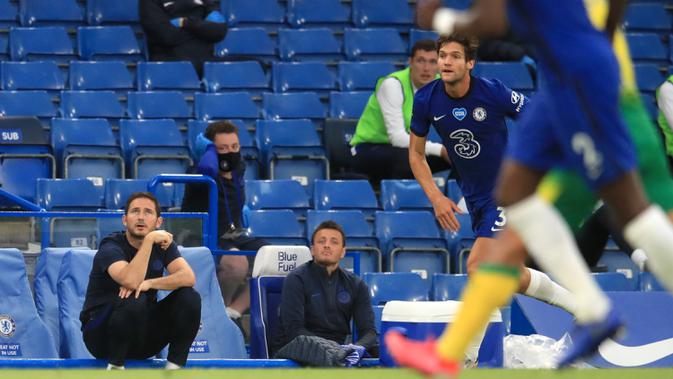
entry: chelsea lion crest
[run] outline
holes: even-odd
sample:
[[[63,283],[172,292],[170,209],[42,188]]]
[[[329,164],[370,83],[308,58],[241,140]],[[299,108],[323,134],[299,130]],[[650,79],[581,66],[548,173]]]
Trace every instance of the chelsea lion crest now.
[[[482,107],[478,107],[474,109],[472,115],[474,119],[475,120],[479,122],[484,121],[486,118],[486,114],[487,116],[486,110]]]
[[[0,315],[0,336],[7,338],[12,337],[16,329],[16,326],[15,322],[11,316],[3,314],[4,315]]]

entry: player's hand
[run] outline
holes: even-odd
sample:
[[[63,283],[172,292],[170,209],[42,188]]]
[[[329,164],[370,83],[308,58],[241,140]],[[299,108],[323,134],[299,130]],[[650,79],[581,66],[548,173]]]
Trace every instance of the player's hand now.
[[[455,213],[463,213],[458,206],[458,205],[446,196],[442,196],[433,202],[432,202],[435,214],[435,216],[443,229],[455,232],[460,229],[460,224],[457,218],[455,217]]]
[[[138,287],[135,291],[135,298],[137,299],[143,291],[144,292],[145,292],[152,288],[151,284],[151,280],[144,280]]]
[[[125,299],[129,297],[130,297],[133,292],[133,290],[125,288],[126,287],[120,287],[119,296],[121,299]]]
[[[161,230],[155,230],[148,234],[145,238],[152,238],[153,244],[159,244],[162,250],[166,250],[170,245],[173,241],[173,235],[167,231]]]
[[[441,0],[418,0],[416,8],[416,22],[419,27],[423,29],[432,29],[433,25],[433,18],[435,13],[442,5]]]

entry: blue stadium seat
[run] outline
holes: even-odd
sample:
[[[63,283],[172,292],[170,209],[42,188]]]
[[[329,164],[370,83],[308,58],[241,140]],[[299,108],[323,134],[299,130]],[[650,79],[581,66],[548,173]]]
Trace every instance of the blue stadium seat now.
[[[204,65],[204,80],[205,87],[208,92],[218,92],[231,91],[235,92],[243,90],[249,91],[257,94],[269,89],[269,81],[260,63],[255,61],[245,61],[241,62],[206,62]]]
[[[229,0],[222,2],[222,13],[228,15],[228,24],[231,26],[239,26],[243,25],[250,26],[263,26],[272,30],[276,29],[284,23],[285,17],[285,8],[276,0]]]
[[[103,119],[58,119],[54,118],[51,125],[51,140],[55,156],[60,167],[59,177],[66,178],[86,178],[99,181],[102,186],[104,178],[124,178],[124,162],[118,145],[107,120]]]
[[[45,324],[38,315],[27,278],[24,259],[20,251],[16,249],[0,249],[0,295],[3,299],[0,304],[0,331],[2,338],[2,353],[3,359],[44,358],[58,358],[58,354],[54,340]]]
[[[1,33],[0,36],[0,59],[3,60],[9,60],[9,53],[8,49],[9,43],[9,39],[7,34]]]
[[[103,26],[79,27],[77,31],[77,46],[80,58],[83,60],[121,60],[129,62],[144,60],[144,56],[141,50],[132,28],[127,25],[122,25],[118,26]]]
[[[408,210],[421,210],[432,211],[432,205],[425,194],[417,180],[384,180],[380,182],[381,187],[380,202],[383,210],[387,211]]]
[[[409,31],[409,52],[411,52],[412,47],[417,41],[422,40],[429,39],[435,41],[437,40],[439,36],[437,32],[434,31],[411,28]]]
[[[335,28],[342,28],[350,23],[350,7],[338,0],[287,0],[287,22],[293,27],[299,28],[313,26],[327,26]]]
[[[307,239],[309,243],[313,232],[318,225],[324,221],[331,220],[336,222],[343,227],[346,237],[346,246],[347,252],[356,252],[360,254],[360,272],[377,272],[381,271],[382,265],[382,258],[378,241],[373,232],[373,227],[367,221],[363,212],[359,210],[310,210],[307,212],[306,231]],[[353,268],[353,260],[347,256],[342,262],[343,266],[347,268]]]
[[[248,27],[246,28],[233,28],[229,29],[225,39],[216,44],[215,49],[216,55],[225,57],[228,56],[253,56],[266,62],[277,60],[276,49],[276,43],[271,38],[266,30],[260,27]]]
[[[463,214],[454,214],[460,224],[460,229],[456,232],[446,232],[447,240],[452,257],[452,265],[456,273],[463,274],[467,273],[467,260],[469,256],[469,253],[476,239],[472,226],[470,214],[467,213]]]
[[[520,62],[479,62],[474,69],[474,75],[482,76],[491,79],[498,79],[510,88],[517,90],[528,91],[535,91],[535,85],[526,65]]]
[[[105,183],[104,198],[104,208],[111,210],[118,210],[124,208],[127,198],[134,192],[144,192],[148,190],[147,187],[149,180],[145,179],[106,179]],[[163,210],[176,206],[174,186],[172,183],[163,183],[158,186],[155,194]]]
[[[459,186],[456,180],[454,179],[449,179],[451,180],[447,181],[446,188],[446,196],[457,204],[459,202],[463,199],[463,196],[462,191]]]
[[[430,293],[431,295],[431,299],[435,301],[460,300],[463,289],[467,283],[468,277],[464,274],[449,274],[435,273],[432,278],[432,285]]]
[[[60,335],[60,343],[59,350],[61,358],[88,359],[93,358],[84,344],[79,316],[83,306],[91,269],[96,251],[92,250],[69,250],[62,259],[58,276],[57,292],[58,296]]]
[[[352,16],[353,22],[356,26],[361,28],[382,26],[385,27],[395,26],[401,29],[408,29],[413,23],[413,13],[410,4],[405,0],[353,0],[352,5]]]
[[[153,119],[151,120],[120,120],[120,142],[127,166],[131,168],[130,173],[131,178],[140,179],[151,178],[158,174],[166,173],[181,174],[187,172],[188,167],[193,163],[178,127],[173,119]]]
[[[112,91],[63,91],[61,94],[61,113],[64,118],[108,118],[111,124],[117,123],[119,119],[125,116],[125,112],[120,103],[117,94]]]
[[[225,313],[225,305],[221,295],[220,289],[215,271],[215,265],[210,251],[204,247],[195,247],[193,248],[180,248],[179,251],[192,268],[196,276],[196,284],[194,288],[201,296],[201,325],[190,350],[189,359],[223,358],[232,359],[242,359],[247,358],[243,337],[240,330]]]
[[[103,182],[98,185],[88,179],[38,179],[36,188],[38,205],[47,210],[62,211],[94,211],[103,207]],[[59,247],[67,247],[96,248],[96,218],[51,218],[50,223],[50,246]]]
[[[642,91],[649,92],[653,92],[665,81],[666,77],[662,72],[658,66],[658,65],[650,63],[636,63],[634,66],[638,88]]]
[[[311,60],[328,61],[326,60],[337,61],[342,58],[341,45],[329,28],[295,29],[280,28],[279,31],[279,53],[281,60],[288,61],[294,61],[298,60],[302,61]]]
[[[306,91],[325,92],[336,89],[336,76],[334,72],[330,71],[326,64],[319,62],[274,62],[272,66],[272,84],[274,92],[285,92]]]
[[[0,27],[7,28],[17,26],[18,22],[18,7],[16,2],[11,0],[0,0]],[[0,55],[2,54],[2,50],[0,48]]]
[[[195,118],[202,120],[231,119],[241,119],[246,122],[250,123],[259,118],[260,112],[251,95],[249,92],[228,92],[215,94],[205,93],[195,93]]]
[[[0,68],[1,79],[0,86],[3,90],[41,90],[58,91],[63,90],[65,85],[63,76],[55,62],[51,61],[27,62],[10,62],[6,61],[1,63]]]
[[[48,25],[71,26],[76,26],[84,24],[84,9],[81,3],[76,0],[19,0],[19,18],[22,26],[41,26]]]
[[[592,276],[596,281],[602,290],[607,291],[634,291],[638,290],[638,277],[636,277],[636,280],[628,280],[624,274],[617,272],[603,272],[599,273],[592,273]]]
[[[89,25],[124,24],[133,24],[139,22],[138,5],[138,0],[118,0],[114,1],[102,0],[86,0],[86,18]]]
[[[139,62],[136,71],[138,84],[137,89],[140,91],[157,91],[170,90],[187,92],[192,93],[201,89],[198,76],[191,62],[183,61],[177,62]]]
[[[376,87],[378,79],[386,76],[397,70],[393,62],[380,61],[368,62],[351,62],[341,61],[338,66],[338,76],[339,88],[343,91],[372,90]]]
[[[356,91],[348,92],[344,91],[342,92],[330,92],[329,102],[330,100],[330,107],[329,116],[333,118],[344,119],[359,119],[372,93],[368,91]]]
[[[598,265],[606,266],[609,273],[618,273],[623,275],[629,283],[629,288],[634,290],[638,288],[640,271],[638,267],[627,254],[621,251],[605,250],[604,251],[598,262]]]
[[[325,108],[320,102],[318,95],[314,92],[299,92],[295,93],[264,93],[262,98],[263,106],[263,115],[265,119],[284,119],[299,118],[324,119],[327,113]]]
[[[257,237],[263,238],[272,244],[279,245],[306,245],[306,239],[303,228],[297,219],[295,213],[288,209],[282,210],[260,210],[250,211],[248,215],[248,228],[250,235]]]
[[[666,4],[653,2],[651,3],[632,3],[628,5],[624,18],[624,25],[628,31],[641,30],[648,30],[662,32],[670,32],[673,27],[673,16],[670,11],[666,9]]]
[[[308,191],[312,190],[313,180],[318,179],[324,179],[329,177],[329,163],[327,159],[319,137],[313,125],[309,120],[298,119],[296,120],[258,120],[256,126],[256,142],[262,153],[262,160],[267,166],[270,179],[291,179],[299,181]]]
[[[384,257],[388,264],[389,271],[406,271],[417,272],[425,279],[430,278],[433,273],[448,273],[450,266],[450,258],[446,242],[441,235],[432,213],[424,211],[405,211],[401,212],[377,211],[375,215],[376,234],[379,239]]]
[[[274,180],[250,180],[246,181],[246,202],[251,210],[291,209],[299,217],[305,217],[309,206],[309,196],[298,181],[287,179],[278,179]]]
[[[651,272],[641,272],[639,280],[640,291],[646,292],[657,291],[667,291],[665,289]]]
[[[31,91],[0,91],[0,113],[4,116],[18,116],[37,117],[43,122],[57,116],[57,110],[50,97],[47,91],[41,90],[35,90]]]
[[[428,287],[425,280],[418,274],[409,272],[392,272],[378,273],[368,272],[363,274],[362,280],[368,285],[373,306],[382,305],[389,301],[397,300],[402,301],[428,301]]]
[[[69,90],[111,90],[120,93],[125,93],[135,88],[133,77],[131,73],[127,68],[125,63],[121,61],[71,61],[69,67]]]
[[[313,200],[314,198],[314,208],[317,210],[337,210],[356,209],[362,211],[367,217],[371,217],[377,209],[379,209],[375,193],[369,182],[365,180],[319,180],[315,182]]]
[[[47,134],[40,123],[36,118],[19,118],[5,117],[0,119],[0,127],[4,132],[0,134],[0,183],[2,183],[2,189],[32,202],[36,200],[36,179],[41,178],[51,178],[56,176],[56,161],[53,155]],[[4,207],[14,207],[14,205],[0,200],[0,205]],[[0,91],[0,106],[5,104]]]
[[[11,59],[15,61],[55,60],[59,62],[65,62],[76,59],[72,43],[64,27],[55,27],[50,27],[10,28],[9,37],[9,46]]]
[[[653,33],[628,33],[626,35],[629,48],[632,59],[636,61],[656,61],[664,64],[668,64],[669,56],[668,45],[664,43],[660,35]]]
[[[278,325],[278,311],[281,299],[283,283],[285,278],[282,276],[259,276],[261,277],[251,279],[251,304],[250,308],[251,318],[250,317],[251,329],[250,358],[257,359],[269,359],[268,353],[269,340],[275,336],[275,331]]]
[[[345,28],[344,33],[344,52],[348,60],[402,60],[406,61],[408,55],[407,50],[407,45],[402,39],[398,31],[393,28],[375,28],[359,29]]]
[[[176,91],[155,91],[139,92],[129,92],[127,98],[127,110],[129,118],[144,119],[173,118],[176,122],[181,119],[186,123],[186,119],[191,118],[192,114],[183,93]]]
[[[35,271],[34,285],[35,301],[37,312],[51,334],[55,341],[55,349],[60,345],[59,314],[58,305],[58,296],[57,291],[58,277],[62,260],[65,255],[71,248],[47,248],[42,250],[37,260]]]

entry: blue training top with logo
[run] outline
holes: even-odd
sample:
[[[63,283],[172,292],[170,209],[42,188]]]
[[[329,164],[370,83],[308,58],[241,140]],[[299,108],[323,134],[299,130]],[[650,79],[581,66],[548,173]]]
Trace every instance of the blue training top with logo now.
[[[430,126],[434,126],[448,152],[453,168],[458,174],[458,183],[466,200],[466,204],[471,215],[474,230],[477,236],[491,237],[497,229],[493,230],[495,222],[500,216],[493,198],[493,191],[500,166],[508,141],[508,134],[505,117],[516,118],[528,102],[527,98],[521,94],[508,88],[499,81],[471,76],[470,87],[467,93],[461,98],[453,99],[446,92],[443,83],[439,78],[418,90],[414,98],[413,112],[410,129],[417,136],[424,137],[428,134]]]

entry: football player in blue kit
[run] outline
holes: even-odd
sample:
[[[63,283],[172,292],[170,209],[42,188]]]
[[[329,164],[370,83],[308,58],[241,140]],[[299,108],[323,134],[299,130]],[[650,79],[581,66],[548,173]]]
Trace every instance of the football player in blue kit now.
[[[431,25],[440,33],[457,31],[475,33],[481,36],[503,34],[509,23],[515,32],[530,42],[538,56],[538,72],[543,84],[512,136],[496,187],[496,201],[507,208],[508,225],[497,237],[497,243],[487,248],[485,262],[471,278],[463,294],[464,303],[456,319],[437,342],[420,343],[409,340],[398,333],[386,334],[386,343],[394,358],[402,365],[413,367],[425,373],[454,375],[459,371],[466,347],[487,322],[493,310],[506,304],[519,286],[519,266],[526,252],[519,248],[521,240],[538,264],[573,293],[577,308],[574,313],[577,323],[572,333],[573,345],[558,365],[565,366],[596,351],[601,342],[617,333],[623,324],[607,297],[591,277],[568,228],[557,211],[536,193],[537,186],[547,171],[557,167],[571,168],[579,173],[610,209],[614,220],[623,227],[625,238],[632,245],[647,251],[652,270],[669,289],[673,289],[673,278],[665,273],[673,271],[673,256],[668,252],[673,243],[673,228],[660,208],[649,203],[641,185],[634,146],[619,112],[619,69],[610,42],[625,9],[624,0],[611,0],[605,31],[599,31],[592,26],[582,0],[478,0],[465,12],[440,7],[440,1],[423,0],[418,3],[419,24]]]
[[[457,232],[460,226],[454,212],[460,213],[459,207],[441,192],[434,182],[426,160],[425,143],[430,127],[434,127],[447,151],[457,176],[457,182],[464,196],[476,239],[467,260],[468,275],[474,273],[483,259],[487,247],[495,243],[495,234],[504,228],[506,221],[504,209],[496,204],[493,193],[497,176],[508,142],[507,117],[516,118],[527,107],[528,99],[520,93],[512,90],[499,81],[472,75],[478,44],[478,39],[464,34],[453,34],[440,37],[437,42],[439,78],[418,90],[414,98],[409,156],[410,167],[433,206],[436,218],[444,229]],[[519,292],[574,312],[568,291],[556,284],[545,274],[521,265]]]

